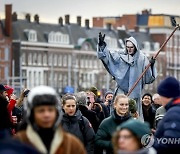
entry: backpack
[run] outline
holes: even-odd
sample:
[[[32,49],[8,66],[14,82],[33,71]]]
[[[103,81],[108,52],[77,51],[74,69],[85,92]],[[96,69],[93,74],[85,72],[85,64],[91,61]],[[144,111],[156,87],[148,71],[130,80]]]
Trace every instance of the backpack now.
[[[86,140],[85,128],[85,124],[83,116],[81,116],[81,117],[78,121],[79,127],[81,132],[83,136],[84,142],[84,144],[85,146],[87,141]]]

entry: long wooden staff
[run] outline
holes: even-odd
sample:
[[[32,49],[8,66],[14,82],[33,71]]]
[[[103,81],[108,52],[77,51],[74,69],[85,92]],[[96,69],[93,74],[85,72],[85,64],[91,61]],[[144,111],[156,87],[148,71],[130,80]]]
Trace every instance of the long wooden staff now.
[[[137,85],[140,80],[141,80],[143,76],[149,68],[151,65],[151,63],[149,63],[146,67],[146,68],[139,77],[132,87],[129,91],[127,95],[128,97]],[[166,45],[169,40],[173,35],[178,28],[179,28],[179,24],[177,25],[176,26],[173,31],[167,39],[162,45],[158,51],[153,58],[156,59],[159,54],[164,46]]]

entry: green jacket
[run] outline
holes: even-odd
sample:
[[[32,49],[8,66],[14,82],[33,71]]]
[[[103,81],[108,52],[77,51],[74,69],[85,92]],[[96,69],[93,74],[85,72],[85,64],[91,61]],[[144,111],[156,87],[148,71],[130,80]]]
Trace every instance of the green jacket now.
[[[123,122],[129,119],[130,118],[131,118],[129,114],[126,116],[121,117],[117,115],[116,111],[114,109],[114,111],[111,116],[103,120],[98,129],[95,139],[95,143],[96,147],[102,149],[106,150],[107,154],[109,154],[113,152],[113,148],[112,146],[111,139],[113,134],[116,130],[117,126],[118,126]]]

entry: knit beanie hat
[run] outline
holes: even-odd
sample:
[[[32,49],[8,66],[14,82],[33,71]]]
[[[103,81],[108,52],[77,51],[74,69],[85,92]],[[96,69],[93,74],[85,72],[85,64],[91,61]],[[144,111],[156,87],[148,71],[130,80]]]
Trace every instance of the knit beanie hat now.
[[[165,97],[170,98],[174,98],[180,96],[180,82],[176,79],[173,77],[168,77],[162,81],[159,85],[157,89],[158,94]]]
[[[124,122],[117,128],[118,130],[127,129],[137,136],[137,137],[141,138],[144,136],[142,135],[150,134],[150,128],[148,123],[146,122],[141,122],[140,120],[134,119],[130,119]]]
[[[109,90],[109,91],[106,92],[104,96],[105,100],[107,98],[105,97],[109,94],[112,94],[113,96],[113,92]]]
[[[98,89],[94,86],[93,86],[89,88],[89,91],[93,92],[97,97],[97,95]]]

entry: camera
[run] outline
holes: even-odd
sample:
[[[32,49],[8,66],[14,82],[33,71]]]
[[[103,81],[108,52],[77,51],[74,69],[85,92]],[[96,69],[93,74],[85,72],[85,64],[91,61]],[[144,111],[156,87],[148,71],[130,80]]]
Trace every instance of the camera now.
[[[31,90],[25,90],[24,93],[24,97],[27,97],[30,91]]]
[[[88,107],[91,102],[90,101],[90,97],[87,97],[87,103]]]
[[[111,105],[112,104],[112,100],[108,100],[108,104]]]

